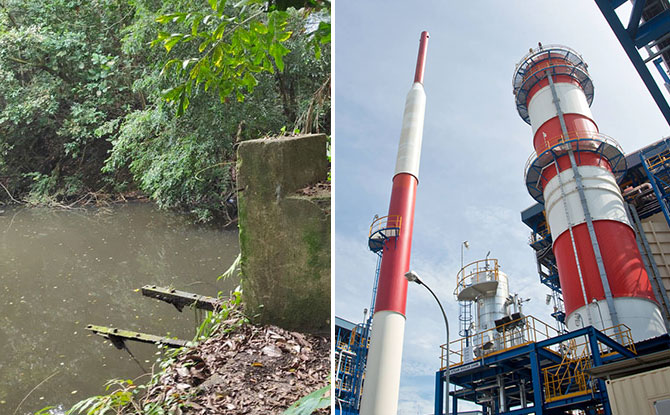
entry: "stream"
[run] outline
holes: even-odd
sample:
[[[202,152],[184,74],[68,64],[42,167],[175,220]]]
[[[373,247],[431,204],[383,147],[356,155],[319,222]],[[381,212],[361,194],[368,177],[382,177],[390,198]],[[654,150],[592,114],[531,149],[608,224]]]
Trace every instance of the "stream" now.
[[[109,326],[158,335],[168,335],[192,341],[196,326],[196,312],[186,309],[180,314],[174,306],[143,296],[135,290],[147,284],[170,286],[180,290],[214,296],[220,291],[227,294],[237,286],[238,280],[216,280],[231,264],[239,252],[237,231],[225,231],[213,226],[193,225],[182,215],[161,211],[149,203],[131,203],[110,208],[64,211],[47,209],[5,208],[0,218],[0,414],[29,414],[50,405],[68,409],[73,403],[90,396],[104,393],[104,383],[110,379],[133,379],[143,375],[143,368],[149,371],[161,352],[156,345],[127,342],[128,348],[138,360],[139,364],[124,350],[118,350],[108,341],[85,330],[87,324]],[[138,382],[149,380],[146,374]]]

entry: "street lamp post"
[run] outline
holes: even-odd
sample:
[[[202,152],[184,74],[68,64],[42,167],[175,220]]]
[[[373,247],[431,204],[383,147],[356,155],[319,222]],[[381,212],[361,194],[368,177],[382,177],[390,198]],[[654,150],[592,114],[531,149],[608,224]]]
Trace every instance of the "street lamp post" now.
[[[450,379],[449,356],[449,326],[447,317],[444,308],[436,295],[431,288],[424,283],[416,272],[411,270],[404,274],[404,276],[409,282],[414,282],[425,287],[430,293],[436,301],[442,313],[446,329],[446,360],[445,381],[446,385],[445,390],[445,415],[449,415],[449,391]]]

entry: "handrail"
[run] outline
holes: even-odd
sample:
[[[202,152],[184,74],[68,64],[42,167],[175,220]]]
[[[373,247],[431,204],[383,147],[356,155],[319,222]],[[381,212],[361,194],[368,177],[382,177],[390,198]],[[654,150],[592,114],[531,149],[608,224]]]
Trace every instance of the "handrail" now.
[[[545,384],[546,401],[549,402],[591,392],[590,383],[590,377],[586,372],[592,365],[592,351],[588,338],[582,336],[579,344],[576,339],[570,339],[561,363],[543,368]],[[603,329],[601,332],[616,341],[635,354],[635,347],[630,328],[623,324]],[[609,350],[606,345],[597,341],[598,347],[597,353],[603,358],[617,353],[616,351]],[[578,386],[577,390],[571,392],[570,386],[574,383]],[[578,352],[580,356],[573,356]]]
[[[386,215],[388,216],[379,217],[374,220],[370,226],[369,234],[368,237],[370,237],[376,232],[381,230],[393,228],[399,231],[401,227],[402,221],[402,215]]]
[[[670,149],[666,149],[659,153],[646,159],[645,159],[648,169],[652,170],[657,166],[664,163],[669,159],[670,159]]]
[[[577,66],[584,63],[584,61],[581,55],[573,49],[567,46],[558,44],[548,44],[550,45],[545,45],[541,48],[533,48],[525,55],[521,59],[515,67],[513,79],[513,85],[516,86],[515,83],[518,76],[517,74],[520,69],[527,66],[530,59],[536,55],[539,55],[545,52],[551,51],[556,52],[556,51],[567,52],[560,58],[568,60],[574,65]],[[578,58],[578,60],[570,59],[569,55],[573,55]],[[555,56],[559,57],[559,55]]]
[[[560,145],[576,142],[578,145],[580,141],[592,141],[609,144],[618,149],[623,155],[623,150],[616,140],[606,135],[589,131],[572,131],[568,133],[567,138],[564,134],[544,140],[544,148],[540,148],[540,152],[538,155],[537,151],[533,151],[530,155],[525,165],[525,171],[527,175],[528,170],[535,160],[547,152]]]
[[[457,284],[453,294],[456,296],[464,289],[469,286],[482,282],[489,281],[499,281],[499,267],[497,259],[486,259],[484,260],[478,260],[464,266],[457,274]]]
[[[449,356],[449,366],[459,365],[464,363],[464,352],[467,345],[477,345],[482,348],[479,356],[474,356],[473,361],[519,347],[527,344],[544,340],[557,336],[561,333],[553,327],[532,316],[526,316],[521,319],[514,320],[491,329],[486,330],[469,336],[451,341],[448,346],[450,351]],[[446,368],[446,350],[447,344],[441,345],[441,370]],[[486,351],[482,346],[488,342],[494,342],[500,347],[492,347]]]

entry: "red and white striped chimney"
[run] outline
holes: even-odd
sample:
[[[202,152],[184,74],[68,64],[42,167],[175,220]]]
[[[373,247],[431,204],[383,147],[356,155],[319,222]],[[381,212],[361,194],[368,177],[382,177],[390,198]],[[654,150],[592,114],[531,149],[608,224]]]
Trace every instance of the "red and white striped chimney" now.
[[[535,152],[526,167],[526,183],[531,196],[544,205],[548,224],[551,232],[566,313],[566,325],[570,331],[591,325],[600,330],[623,323],[631,329],[634,341],[655,337],[666,332],[660,309],[655,299],[626,211],[617,179],[625,170],[625,158],[618,144],[610,138],[600,134],[590,109],[593,97],[593,86],[586,64],[578,53],[566,46],[541,46],[533,50],[517,65],[513,81],[517,108],[520,115],[532,127]]]
[[[399,218],[400,227],[398,235],[392,237],[386,242],[382,256],[365,376],[360,411],[360,415],[388,415],[397,413],[398,400],[405,322],[405,313],[408,283],[403,274],[409,271],[415,204],[423,130],[426,97],[423,86],[423,77],[426,53],[429,35],[424,31],[421,36],[414,81],[406,99],[388,215]]]

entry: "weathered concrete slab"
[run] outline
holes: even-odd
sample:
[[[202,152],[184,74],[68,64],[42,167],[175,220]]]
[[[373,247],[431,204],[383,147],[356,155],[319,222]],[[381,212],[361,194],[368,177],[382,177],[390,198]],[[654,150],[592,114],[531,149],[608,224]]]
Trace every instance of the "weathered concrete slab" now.
[[[330,310],[330,194],[306,195],[298,190],[327,180],[326,135],[308,135],[289,138],[252,140],[240,143],[237,168],[241,263],[244,290],[243,299],[251,315],[258,314],[257,322],[275,324],[291,330],[319,330],[329,326]]]
[[[146,343],[159,344],[163,344],[170,347],[183,347],[192,346],[195,344],[189,341],[142,333],[109,327],[88,324],[86,329],[92,332],[110,340],[117,348],[122,348],[122,342],[128,340],[136,341]]]
[[[141,288],[141,292],[143,296],[154,298],[174,305],[181,313],[184,307],[191,307],[211,311],[221,307],[222,303],[219,299],[212,297],[186,292],[167,287],[161,287],[154,285],[146,285]]]

